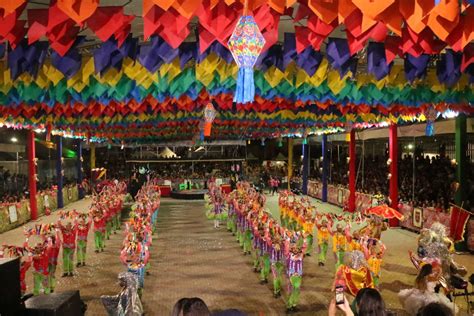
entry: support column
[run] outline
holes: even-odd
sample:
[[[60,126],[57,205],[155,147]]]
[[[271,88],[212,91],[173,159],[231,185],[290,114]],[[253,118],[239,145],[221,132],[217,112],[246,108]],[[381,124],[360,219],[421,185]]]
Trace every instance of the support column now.
[[[461,206],[465,200],[466,196],[465,191],[466,193],[466,159],[467,161],[466,152],[466,147],[467,141],[466,134],[467,130],[466,121],[466,117],[464,114],[460,114],[456,119],[455,140],[455,157],[457,165],[456,166],[456,180],[459,184],[459,188],[457,190],[455,194],[455,205]]]
[[[307,195],[308,189],[308,174],[309,170],[308,166],[309,156],[309,145],[303,141],[302,148],[302,152],[303,158],[302,162],[303,166],[302,171],[302,193],[306,195]]]
[[[322,137],[322,200],[323,202],[327,202],[327,195],[328,175],[328,171],[329,161],[327,155],[327,136],[325,133]]]
[[[389,126],[389,156],[391,163],[389,169],[391,176],[389,182],[389,194],[391,202],[391,207],[396,210],[398,210],[398,148],[397,127],[396,123]],[[399,226],[399,220],[395,218],[389,220],[390,227],[395,227]]]
[[[84,196],[84,191],[82,186],[83,178],[83,166],[82,161],[83,163],[82,152],[82,142],[79,138],[77,141],[77,146],[76,150],[77,156],[77,178],[78,196],[81,200]]]
[[[63,188],[63,177],[62,170],[63,172],[62,163],[62,138],[59,134],[56,137],[56,149],[57,153],[56,158],[56,166],[57,188],[57,205],[58,209],[62,208],[64,207],[63,194],[62,190]]]
[[[356,195],[356,147],[355,130],[351,130],[350,134],[349,153],[349,188],[348,211],[351,212],[355,212],[356,204],[355,205]]]
[[[90,166],[91,170],[96,168],[96,162],[95,147],[95,143],[90,142]]]
[[[293,140],[292,138],[288,138],[288,163],[287,168],[288,186],[288,190],[291,190],[290,183],[291,185],[291,180],[293,173]]]
[[[28,130],[27,141],[28,163],[28,172],[29,190],[30,208],[31,216],[31,220],[36,220],[38,217],[38,213],[36,196],[37,192],[36,179],[36,174],[35,151],[35,134],[33,130]]]

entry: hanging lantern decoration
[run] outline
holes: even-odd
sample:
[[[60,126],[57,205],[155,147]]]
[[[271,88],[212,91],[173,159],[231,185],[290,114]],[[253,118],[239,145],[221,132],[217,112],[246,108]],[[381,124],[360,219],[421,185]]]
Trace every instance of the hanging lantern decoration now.
[[[279,148],[283,147],[283,144],[282,139],[280,136],[278,139],[278,147],[281,147]]]
[[[243,14],[240,18],[228,42],[228,46],[239,69],[237,78],[236,91],[234,97],[234,102],[239,103],[248,103],[254,101],[255,91],[253,68],[265,44],[265,40],[259,29],[257,24],[252,15],[247,15],[248,0],[245,1]]]
[[[438,113],[435,109],[434,107],[429,107],[424,114],[426,118],[427,123],[425,132],[426,136],[433,136],[434,134],[434,122],[436,119],[438,115]]]
[[[261,138],[261,146],[265,146],[265,138]]]
[[[204,110],[204,117],[205,121],[204,128],[204,136],[208,136],[207,137],[211,135],[211,132],[212,124],[216,116],[216,111],[211,101],[206,106]]]

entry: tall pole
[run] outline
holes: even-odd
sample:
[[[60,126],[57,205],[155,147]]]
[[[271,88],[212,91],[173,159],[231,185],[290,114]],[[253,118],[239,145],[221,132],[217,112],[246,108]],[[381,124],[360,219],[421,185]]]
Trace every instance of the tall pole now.
[[[80,200],[84,197],[84,191],[82,186],[83,178],[83,171],[82,160],[83,162],[82,155],[82,142],[79,138],[77,141],[77,149],[76,147],[77,153],[77,176],[78,194]]]
[[[390,168],[390,172],[391,176],[389,182],[389,192],[391,203],[391,208],[398,210],[398,148],[397,127],[396,123],[389,126],[389,157],[391,160]],[[391,227],[399,226],[399,220],[395,218],[391,218],[389,222]]]
[[[456,119],[455,140],[455,157],[457,165],[456,166],[456,180],[459,184],[459,187],[455,194],[455,204],[461,206],[465,200],[466,184],[466,159],[467,161],[466,152],[466,146],[467,142],[466,135],[466,117],[464,114],[460,114]]]
[[[90,142],[90,166],[91,170],[96,168],[96,160],[95,143]]]
[[[356,204],[355,205],[356,195],[356,142],[355,131],[353,128],[350,133],[349,154],[349,195],[348,212],[355,212]]]
[[[417,138],[413,137],[413,160],[412,164],[413,162],[412,170],[413,168],[412,181],[412,200],[414,203],[415,199],[415,193],[416,175],[416,156],[415,158],[416,152],[416,139]]]
[[[288,138],[288,164],[287,168],[288,186],[288,190],[291,190],[291,186],[290,185],[291,183],[291,179],[293,175],[293,140],[292,138]]]
[[[29,130],[27,140],[28,162],[28,171],[29,169],[28,176],[29,184],[30,204],[31,220],[36,220],[38,216],[37,202],[36,197],[37,192],[36,179],[36,174],[35,151],[35,134],[33,130]]]
[[[302,165],[303,163],[302,174],[302,193],[306,195],[307,195],[308,189],[308,163],[309,159],[308,158],[309,154],[308,153],[308,149],[309,145],[307,144],[305,140],[304,139],[302,146],[302,152],[303,158]]]
[[[328,171],[329,161],[327,155],[327,136],[325,133],[322,137],[322,200],[323,202],[327,202],[327,195],[328,175]]]
[[[57,152],[56,163],[57,188],[57,205],[58,209],[62,208],[64,207],[63,194],[63,178],[62,157],[62,138],[59,134],[56,137],[56,148]]]

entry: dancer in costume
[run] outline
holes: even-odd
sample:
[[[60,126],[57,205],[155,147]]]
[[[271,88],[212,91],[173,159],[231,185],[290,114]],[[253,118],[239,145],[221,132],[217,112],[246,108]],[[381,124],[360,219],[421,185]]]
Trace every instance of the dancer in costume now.
[[[19,277],[21,293],[23,295],[26,293],[27,287],[25,279],[26,273],[32,265],[32,255],[25,247],[27,247],[27,243],[24,248],[22,247],[7,245],[2,245],[0,249],[0,258],[20,258],[20,279]]]
[[[454,303],[450,302],[448,298],[442,294],[438,293],[435,293],[435,288],[439,282],[441,275],[441,267],[438,262],[433,262],[433,264],[423,264],[415,281],[415,287],[411,289],[405,289],[400,291],[398,295],[400,301],[406,311],[411,315],[416,315],[421,308],[431,303],[439,303],[444,305],[450,309],[455,315],[458,311],[458,307]]]
[[[317,229],[317,233],[319,252],[318,261],[318,265],[320,266],[324,266],[326,261],[326,257],[329,243],[330,233],[330,227],[332,226],[332,222],[329,223],[327,219],[323,218],[322,220],[321,218],[321,224],[317,223],[316,222]]]
[[[57,220],[57,224],[62,235],[63,257],[63,277],[68,276],[73,276],[73,261],[76,243],[77,231],[77,223],[72,224],[71,222],[67,222],[66,226],[62,225],[61,220]]]
[[[385,252],[386,247],[380,240],[372,239],[362,240],[362,245],[364,253],[373,281],[375,287],[377,288],[379,287],[379,283],[381,271],[382,259]]]
[[[119,283],[122,288],[121,292],[117,295],[111,296],[107,296],[105,295],[101,296],[101,300],[108,313],[108,315],[113,316],[119,315],[128,316],[143,316],[143,309],[141,301],[139,296],[137,295],[138,283],[135,275],[131,273],[127,272],[122,272],[118,275]]]
[[[85,266],[86,255],[87,245],[87,239],[92,219],[86,214],[81,214],[78,221],[77,226],[77,267]]]
[[[364,254],[360,251],[353,251],[344,253],[344,260],[343,264],[339,266],[337,270],[335,275],[335,279],[333,285],[333,292],[337,286],[343,286],[346,292],[354,296],[356,296],[359,290],[366,287],[373,288],[374,286],[370,271],[366,262]]]
[[[103,214],[99,209],[95,208],[94,207],[91,211],[94,227],[95,252],[98,253],[99,251],[102,252],[104,251],[104,240],[105,228],[106,224],[105,223],[105,219]]]
[[[330,231],[331,234],[333,238],[333,250],[334,256],[336,260],[336,269],[341,265],[343,264],[344,256],[344,254],[346,250],[347,242],[347,238],[342,226],[339,222],[336,226],[336,231],[334,232]]]
[[[57,270],[59,252],[61,247],[61,242],[58,231],[54,229],[51,233],[48,239],[48,285],[52,294],[55,290],[56,282],[56,268]]]
[[[273,293],[275,298],[281,297],[282,280],[284,268],[283,257],[283,246],[279,232],[277,232],[271,242],[270,248],[271,254],[270,258],[271,262],[271,268],[273,279]]]
[[[410,259],[417,269],[420,270],[423,265],[429,263],[437,262],[440,264],[442,273],[440,279],[440,283],[448,294],[454,290],[457,284],[463,282],[462,278],[468,273],[465,267],[456,263],[453,258],[452,254],[454,250],[453,242],[449,238],[446,233],[446,227],[442,224],[438,222],[434,222],[429,230],[423,230],[419,237],[418,246],[418,256],[414,255],[410,250]]]
[[[45,295],[50,293],[48,274],[49,276],[48,267],[49,261],[47,245],[45,241],[44,243],[39,243],[33,248],[28,249],[33,255],[33,267],[34,269],[33,274],[34,284],[33,295],[40,295],[43,290]]]
[[[292,312],[297,311],[297,306],[299,301],[300,293],[300,289],[302,281],[303,269],[303,259],[304,255],[305,247],[299,249],[296,245],[292,245],[287,254],[287,274],[289,281],[288,289],[289,295],[287,302],[287,312]]]

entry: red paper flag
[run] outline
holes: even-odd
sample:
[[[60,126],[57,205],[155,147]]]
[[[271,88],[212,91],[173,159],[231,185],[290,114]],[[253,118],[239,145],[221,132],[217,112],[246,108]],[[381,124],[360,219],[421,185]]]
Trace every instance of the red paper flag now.
[[[450,231],[450,236],[454,242],[464,241],[464,236],[465,228],[470,215],[467,211],[462,208],[458,206],[453,205],[451,208]]]
[[[108,7],[99,7],[90,18],[86,21],[88,26],[97,36],[100,40],[104,42],[108,40],[111,36],[115,35],[116,39],[122,41],[127,37],[130,30],[130,23],[134,20],[134,16],[124,14],[122,6],[112,6]]]
[[[99,0],[57,0],[57,7],[61,10],[69,17],[77,23],[80,24],[87,19],[94,13],[97,8],[99,4]]]
[[[18,19],[24,7],[20,7],[15,11],[3,17],[0,16],[0,41],[8,41],[14,49],[24,36],[26,32],[25,26],[26,22]]]
[[[31,44],[39,40],[43,36],[45,36],[47,32],[48,18],[48,9],[29,9],[27,11],[28,23],[29,27],[28,32],[28,43]]]

